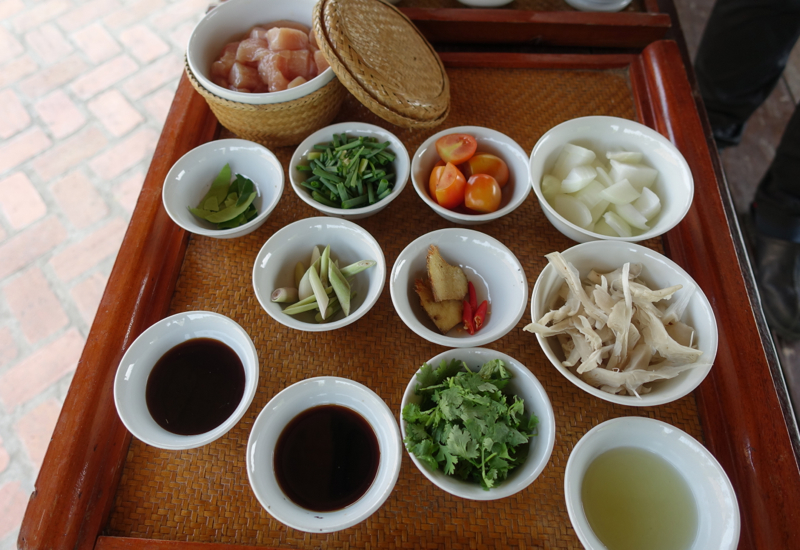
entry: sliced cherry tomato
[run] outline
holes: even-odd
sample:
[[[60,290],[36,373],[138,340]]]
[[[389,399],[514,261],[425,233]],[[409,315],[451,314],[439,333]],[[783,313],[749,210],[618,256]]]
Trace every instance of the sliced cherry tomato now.
[[[467,207],[473,210],[483,213],[488,213],[495,212],[499,207],[502,197],[502,193],[499,185],[493,177],[485,174],[472,175],[466,186],[464,203]]]
[[[444,171],[445,163],[440,160],[434,166],[429,179],[429,190],[431,198],[436,202],[436,186],[443,171]]]
[[[468,160],[474,155],[477,148],[477,141],[473,136],[466,134],[449,134],[438,138],[435,144],[438,153],[442,160],[456,164],[460,164]]]
[[[464,202],[465,190],[467,183],[463,175],[454,164],[448,162],[445,167],[439,179],[436,189],[436,199],[440,206],[450,209],[455,208]]]
[[[462,171],[467,179],[476,174],[486,174],[492,176],[497,182],[502,189],[509,180],[509,172],[507,164],[501,158],[489,153],[477,153],[466,162],[466,166],[462,167]]]

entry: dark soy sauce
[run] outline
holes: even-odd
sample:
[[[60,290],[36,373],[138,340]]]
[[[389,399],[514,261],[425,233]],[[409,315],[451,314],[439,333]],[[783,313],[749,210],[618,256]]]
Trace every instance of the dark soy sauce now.
[[[274,453],[275,472],[278,483],[283,491],[295,504],[312,511],[323,512],[341,509],[355,502],[365,494],[375,479],[380,458],[380,453],[376,434],[370,425],[360,414],[346,407],[335,405],[322,405],[304,411],[290,421],[279,436]]]
[[[245,375],[243,364],[237,353],[223,342],[208,338],[195,338],[177,345],[166,352],[155,365],[149,376],[146,387],[146,403],[151,416],[165,430],[180,435],[197,435],[213,430],[229,418],[238,406],[244,393]]]

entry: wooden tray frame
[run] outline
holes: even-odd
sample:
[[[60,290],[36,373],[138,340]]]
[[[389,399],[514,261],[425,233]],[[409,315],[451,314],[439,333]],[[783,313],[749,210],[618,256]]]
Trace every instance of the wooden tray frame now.
[[[516,44],[610,48],[642,48],[654,41],[663,38],[671,27],[671,19],[669,15],[660,11],[657,0],[643,0],[645,11],[612,13],[567,11],[534,11],[510,9],[440,8],[421,8],[397,6],[421,31],[430,42],[458,44],[464,43]]]
[[[751,279],[737,255],[737,228],[729,226],[726,195],[676,43],[658,40],[638,54],[575,55],[571,54],[538,54],[446,53],[441,56],[448,67],[510,67],[582,69],[628,68],[635,105],[642,122],[664,134],[682,151],[695,177],[695,201],[684,221],[663,237],[665,252],[695,278],[710,300],[719,324],[719,350],[713,370],[695,393],[706,444],[727,471],[738,495],[742,521],[741,549],[790,548],[800,532],[800,478],[795,427],[783,380],[775,370],[773,351],[764,347],[763,319],[753,313]],[[131,437],[116,414],[113,398],[113,378],[124,351],[143,330],[166,315],[189,237],[169,219],[161,204],[161,185],[173,163],[188,150],[214,138],[219,125],[202,99],[183,75],[142,190],[53,435],[22,524],[18,544],[21,549],[199,549],[226,545],[160,541],[100,536],[113,502]]]

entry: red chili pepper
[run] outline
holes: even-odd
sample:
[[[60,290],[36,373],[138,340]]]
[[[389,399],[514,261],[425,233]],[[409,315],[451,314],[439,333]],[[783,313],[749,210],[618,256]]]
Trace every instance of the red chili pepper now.
[[[462,319],[464,323],[464,328],[472,336],[475,332],[475,328],[473,322],[473,311],[469,302],[466,298],[463,301],[463,310]]]
[[[473,325],[476,332],[483,326],[487,312],[488,304],[485,299],[478,307],[474,314]]]
[[[477,310],[478,306],[475,288],[471,280],[468,284],[468,290],[469,302],[473,312]]]

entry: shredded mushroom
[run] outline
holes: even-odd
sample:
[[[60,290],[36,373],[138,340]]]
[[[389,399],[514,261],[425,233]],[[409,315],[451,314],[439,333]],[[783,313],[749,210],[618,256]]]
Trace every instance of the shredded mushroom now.
[[[696,348],[694,329],[680,321],[695,288],[690,288],[667,306],[666,302],[683,286],[677,285],[662,289],[651,289],[638,278],[642,270],[642,265],[628,263],[609,273],[590,272],[585,281],[581,281],[577,269],[563,258],[558,251],[545,256],[565,281],[549,311],[542,318],[527,325],[524,330],[547,337],[555,337],[561,345],[565,359],[561,365],[571,368],[587,383],[609,393],[621,393],[639,397],[652,389],[644,385],[657,380],[673,378],[685,370],[699,366],[702,352]]]

